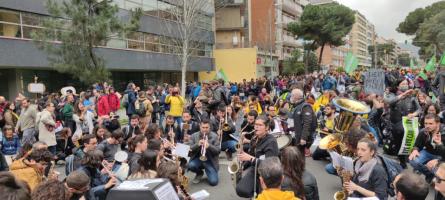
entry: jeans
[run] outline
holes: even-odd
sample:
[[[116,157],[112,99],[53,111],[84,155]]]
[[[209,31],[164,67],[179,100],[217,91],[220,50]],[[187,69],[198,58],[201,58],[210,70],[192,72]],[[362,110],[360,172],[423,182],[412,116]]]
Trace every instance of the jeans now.
[[[48,150],[54,155],[56,155],[56,145],[52,146],[48,146]]]
[[[34,144],[36,142],[35,133],[35,129],[33,128],[29,128],[24,130],[23,129],[23,134],[21,142],[22,144],[22,146],[27,143],[32,144]]]
[[[182,121],[182,117],[174,117],[174,119],[177,125],[181,125]]]
[[[222,141],[221,147],[221,151],[226,151],[230,153],[235,153],[236,151],[236,146],[238,142],[234,140],[228,140],[223,142]]]
[[[165,113],[164,112],[160,112],[159,115],[159,126],[162,127],[163,127],[163,122],[165,117]]]
[[[207,176],[207,180],[210,186],[215,186],[217,185],[219,180],[218,173],[216,169],[213,165],[211,159],[208,159],[205,161],[204,162],[199,159],[199,157],[197,157],[190,160],[190,162],[188,164],[188,169],[198,175],[202,175],[203,174],[203,170],[202,172],[203,168]]]
[[[434,176],[434,174],[424,165],[428,162],[435,159],[439,159],[440,157],[440,156],[432,154],[428,152],[424,149],[425,150],[421,150],[418,157],[413,160],[408,161],[415,171],[418,171],[425,175],[426,179],[432,179]]]
[[[337,171],[333,165],[333,163],[330,163],[326,165],[325,168],[326,172],[332,175],[337,175]]]

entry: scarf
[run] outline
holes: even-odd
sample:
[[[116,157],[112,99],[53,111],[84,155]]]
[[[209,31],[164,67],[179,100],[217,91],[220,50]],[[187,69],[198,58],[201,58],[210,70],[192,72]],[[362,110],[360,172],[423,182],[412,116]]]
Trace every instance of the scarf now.
[[[357,160],[355,165],[354,166],[354,171],[355,173],[358,177],[358,181],[361,182],[366,182],[368,181],[374,167],[377,163],[377,157],[376,159],[375,157],[370,160],[364,163],[362,163],[359,159]]]

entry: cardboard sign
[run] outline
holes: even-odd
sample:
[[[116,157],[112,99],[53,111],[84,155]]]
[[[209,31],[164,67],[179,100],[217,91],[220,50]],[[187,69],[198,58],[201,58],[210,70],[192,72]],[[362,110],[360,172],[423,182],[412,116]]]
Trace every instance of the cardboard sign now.
[[[44,84],[40,83],[30,83],[27,88],[28,90],[28,92],[33,93],[41,93],[45,92],[46,89]]]
[[[380,69],[371,69],[364,73],[365,78],[364,83],[364,90],[366,94],[374,93],[382,96],[385,90],[385,74],[384,70]]]

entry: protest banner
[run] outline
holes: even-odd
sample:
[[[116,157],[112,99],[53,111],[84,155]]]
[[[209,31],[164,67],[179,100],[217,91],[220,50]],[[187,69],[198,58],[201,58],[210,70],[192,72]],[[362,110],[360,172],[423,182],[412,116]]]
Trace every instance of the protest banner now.
[[[385,88],[385,71],[381,69],[371,69],[364,73],[365,78],[364,83],[364,89],[366,94],[369,94],[374,93],[379,95],[383,95]]]
[[[419,126],[417,117],[412,118],[411,120],[407,117],[406,116],[402,118],[402,120],[404,131],[404,135],[400,149],[398,155],[409,155],[414,146],[416,138],[419,132],[418,126],[419,128]]]

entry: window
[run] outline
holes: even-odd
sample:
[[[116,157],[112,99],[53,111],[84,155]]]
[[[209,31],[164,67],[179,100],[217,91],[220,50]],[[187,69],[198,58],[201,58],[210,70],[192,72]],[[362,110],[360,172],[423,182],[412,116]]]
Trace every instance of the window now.
[[[29,13],[22,13],[22,21],[23,25],[38,26],[42,26],[43,20],[43,16],[38,15]]]
[[[23,38],[30,39],[32,39],[32,34],[34,31],[38,31],[42,29],[40,28],[31,27],[23,26]]]
[[[2,22],[6,22],[11,23],[20,24],[20,16],[18,12],[9,11],[5,10],[0,10],[0,23]]]
[[[20,21],[20,16],[18,12],[9,11],[5,10],[0,10],[0,36],[21,38]]]
[[[158,0],[143,0],[142,2],[142,6],[143,12],[147,15],[158,16],[157,1]]]
[[[127,46],[126,41],[122,39],[113,38],[109,40],[106,45],[107,47],[116,48],[120,48],[124,49],[128,47]]]

